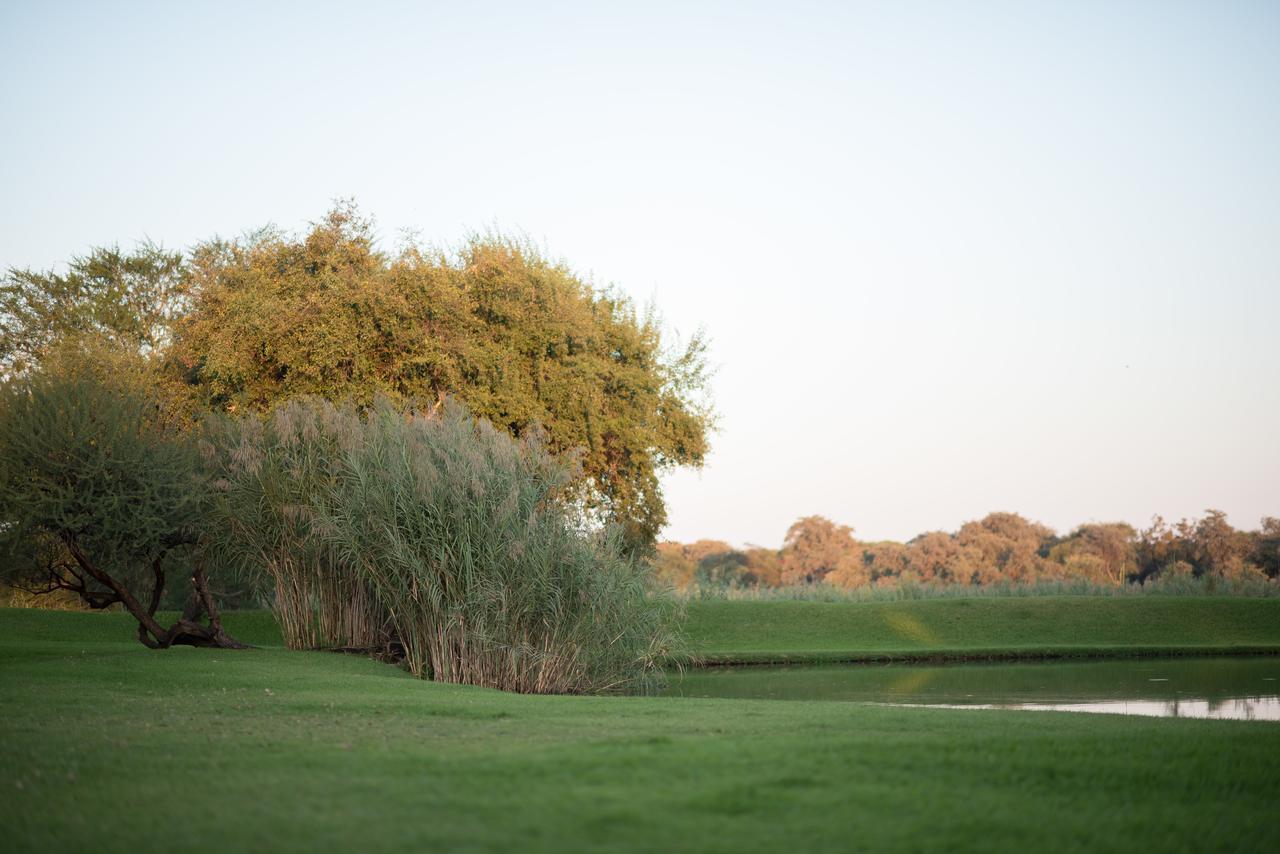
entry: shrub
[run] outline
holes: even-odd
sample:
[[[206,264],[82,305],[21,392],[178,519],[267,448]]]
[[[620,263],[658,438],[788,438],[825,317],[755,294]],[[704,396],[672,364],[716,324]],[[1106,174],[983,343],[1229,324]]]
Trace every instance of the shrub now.
[[[242,646],[225,634],[207,585],[197,545],[206,494],[194,443],[169,418],[156,399],[128,383],[113,385],[103,380],[93,363],[68,357],[57,364],[5,382],[0,393],[0,544],[7,553],[0,568],[10,581],[42,592],[71,591],[94,609],[120,604],[138,620],[140,641],[154,649],[180,644],[232,647]],[[176,563],[193,582],[193,597],[182,619],[166,629],[155,618],[169,574]],[[202,612],[209,614],[208,626],[195,621]]]
[[[403,651],[406,666],[417,676],[539,694],[639,689],[660,677],[662,663],[676,651],[672,602],[646,594],[646,571],[627,557],[616,531],[588,531],[563,498],[573,472],[535,438],[515,439],[474,417],[460,404],[446,402],[429,412],[402,413],[383,399],[362,415],[317,399],[291,402],[264,420],[222,426],[210,448],[228,541],[222,548],[247,567],[255,565],[276,584],[276,609],[295,640],[327,636],[325,608],[373,609],[352,623],[385,625]]]

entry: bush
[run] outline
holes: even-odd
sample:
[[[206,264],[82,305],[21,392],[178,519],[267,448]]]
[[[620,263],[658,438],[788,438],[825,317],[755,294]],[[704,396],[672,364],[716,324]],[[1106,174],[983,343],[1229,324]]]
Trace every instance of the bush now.
[[[0,393],[0,545],[5,553],[0,569],[9,581],[45,593],[70,592],[95,609],[121,604],[139,621],[138,639],[152,648],[177,644],[240,647],[224,633],[204,576],[198,545],[206,493],[194,442],[172,422],[158,400],[129,383],[111,384],[102,379],[94,362],[69,357],[58,364],[5,382]],[[184,618],[166,629],[156,619],[169,572],[176,566],[193,581],[194,594]],[[195,621],[202,612],[209,613],[209,626]]]
[[[661,664],[675,652],[671,601],[646,595],[646,572],[626,556],[617,533],[587,531],[562,497],[573,473],[534,438],[517,440],[470,415],[462,405],[448,401],[430,412],[401,413],[384,399],[363,414],[310,398],[289,403],[264,420],[222,425],[208,451],[215,465],[227,543],[221,548],[248,569],[255,565],[276,584],[275,608],[296,642],[323,637],[344,620],[325,617],[327,606],[363,613],[344,624],[372,625],[384,618],[411,672],[421,677],[539,694],[641,689],[661,676]]]

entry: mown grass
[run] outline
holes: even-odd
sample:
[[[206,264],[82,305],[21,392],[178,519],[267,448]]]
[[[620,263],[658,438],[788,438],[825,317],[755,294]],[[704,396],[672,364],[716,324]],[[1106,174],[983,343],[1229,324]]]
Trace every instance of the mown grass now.
[[[860,850],[1277,850],[1280,831],[1271,814],[1279,792],[1280,726],[1274,724],[1036,713],[885,708],[845,703],[614,697],[525,696],[414,680],[395,667],[352,656],[266,648],[246,651],[146,650],[116,630],[125,623],[110,615],[0,611],[0,820],[6,851],[158,851],[190,847],[223,851],[407,850],[657,851]],[[261,643],[272,639],[269,617],[234,615],[236,633]]]
[[[1220,597],[1115,597],[1063,596],[939,599],[885,602],[707,600],[687,602],[686,628],[690,648],[708,662],[856,661],[902,659],[1157,655],[1268,652],[1280,653],[1280,599]]]
[[[952,599],[1060,596],[1149,597],[1197,597],[1214,596],[1280,598],[1280,582],[1263,578],[1226,579],[1208,575],[1200,578],[1165,578],[1145,583],[1103,584],[1082,579],[1029,582],[998,582],[977,586],[954,584],[907,584],[884,587],[870,586],[845,588],[829,584],[795,584],[776,587],[758,587],[694,586],[676,592],[680,599],[692,600],[770,601],[787,600],[841,602],[884,602],[941,598]]]

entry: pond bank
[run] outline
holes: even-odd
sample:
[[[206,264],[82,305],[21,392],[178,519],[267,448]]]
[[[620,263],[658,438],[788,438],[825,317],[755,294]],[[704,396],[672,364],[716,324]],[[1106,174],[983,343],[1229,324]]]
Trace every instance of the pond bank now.
[[[768,667],[713,667],[686,671],[673,677],[666,694],[689,698],[763,699],[785,701],[837,701],[960,710],[1046,710],[1251,720],[1280,720],[1280,656],[1242,658],[1119,659],[895,666],[787,665]]]
[[[1280,655],[1280,599],[1212,597],[1133,597],[1048,596],[1031,598],[942,599],[894,602],[689,601],[685,630],[699,663],[710,665],[925,662],[1205,656]]]

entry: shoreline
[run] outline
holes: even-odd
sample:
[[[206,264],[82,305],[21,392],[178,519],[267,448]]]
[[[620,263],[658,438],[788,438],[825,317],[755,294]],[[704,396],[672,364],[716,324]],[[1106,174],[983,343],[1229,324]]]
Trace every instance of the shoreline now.
[[[757,667],[793,665],[847,665],[870,666],[931,664],[956,664],[1102,660],[1158,658],[1221,657],[1257,657],[1280,656],[1280,644],[1166,647],[1154,646],[1077,648],[1049,647],[1038,649],[1009,649],[878,651],[779,653],[764,652],[695,654],[692,662],[684,665],[690,669]]]

